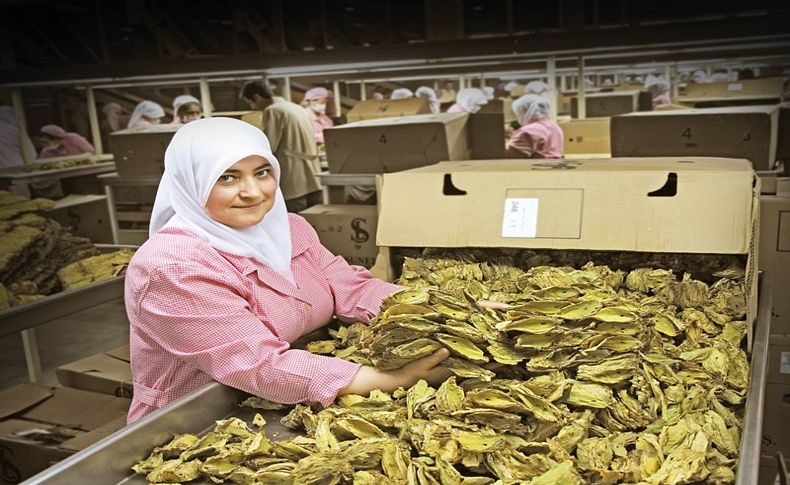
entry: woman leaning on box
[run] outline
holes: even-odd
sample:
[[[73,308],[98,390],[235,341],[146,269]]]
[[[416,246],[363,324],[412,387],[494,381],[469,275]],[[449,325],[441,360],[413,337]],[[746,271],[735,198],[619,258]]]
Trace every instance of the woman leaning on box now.
[[[165,170],[154,205],[149,240],[138,249],[127,270],[125,292],[126,308],[131,327],[130,340],[134,395],[128,418],[130,423],[213,380],[280,403],[317,402],[328,406],[340,393],[366,394],[374,388],[390,391],[423,378],[437,384],[450,374],[438,365],[449,355],[445,348],[395,371],[380,371],[337,358],[316,355],[290,348],[289,343],[329,322],[333,314],[346,321],[368,321],[378,313],[383,299],[401,287],[373,278],[366,269],[350,265],[324,248],[310,225],[298,215],[288,214],[278,183],[281,171],[264,133],[247,123],[223,117],[193,121],[177,131],[165,153]]]

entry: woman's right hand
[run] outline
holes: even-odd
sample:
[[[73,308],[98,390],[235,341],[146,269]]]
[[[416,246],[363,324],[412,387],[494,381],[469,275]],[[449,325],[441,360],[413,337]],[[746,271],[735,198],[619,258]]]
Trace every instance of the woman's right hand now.
[[[384,371],[365,366],[361,367],[351,383],[339,392],[338,395],[352,394],[367,395],[375,389],[390,393],[401,387],[408,388],[417,383],[420,379],[424,379],[431,385],[435,386],[440,384],[452,375],[451,371],[439,365],[451,355],[447,349],[442,348],[430,355],[414,361],[399,369]]]

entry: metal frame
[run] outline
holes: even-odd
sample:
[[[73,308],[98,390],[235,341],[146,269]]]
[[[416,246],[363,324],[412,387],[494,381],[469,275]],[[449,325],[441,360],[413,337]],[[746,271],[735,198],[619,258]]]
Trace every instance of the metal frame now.
[[[67,178],[91,175],[98,175],[115,171],[115,164],[113,160],[106,162],[101,162],[91,165],[84,165],[59,169],[39,171],[22,171],[17,168],[0,171],[0,182],[5,182],[8,186],[11,192],[28,197],[30,196],[29,184],[40,182],[45,182]],[[23,169],[31,165],[27,165],[19,168]]]

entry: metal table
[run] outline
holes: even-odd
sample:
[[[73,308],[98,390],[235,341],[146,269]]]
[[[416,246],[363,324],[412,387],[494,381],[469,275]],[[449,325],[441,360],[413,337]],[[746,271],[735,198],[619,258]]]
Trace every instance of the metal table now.
[[[124,276],[119,276],[107,280],[91,284],[80,288],[59,292],[25,304],[14,306],[0,312],[0,337],[19,332],[21,333],[29,378],[32,383],[40,381],[42,372],[35,331],[35,327],[58,320],[66,316],[123,296],[124,282]],[[123,248],[132,248],[132,246],[100,245],[94,245],[103,252],[108,252]]]
[[[30,184],[38,182],[48,182],[61,179],[101,174],[115,171],[115,162],[111,161],[112,155],[107,156],[97,156],[101,160],[108,160],[89,165],[83,165],[58,169],[31,171],[30,168],[33,164],[7,169],[0,170],[0,186],[7,186],[9,191],[23,196],[30,197]],[[57,159],[47,159],[47,162],[38,161],[40,163],[46,163]],[[69,159],[69,157],[63,157],[62,158]]]
[[[143,476],[134,474],[130,469],[136,462],[147,457],[153,448],[167,442],[174,434],[185,433],[201,434],[213,428],[215,420],[235,416],[250,421],[255,411],[238,407],[239,403],[246,395],[242,392],[217,383],[212,383],[155,412],[27,480],[25,484],[44,484],[103,483],[121,484],[146,483]],[[754,338],[751,356],[750,385],[747,397],[740,447],[740,457],[736,481],[736,485],[753,485],[758,478],[763,410],[763,398],[767,361],[767,350],[772,300],[772,283],[763,273],[761,283],[758,312],[754,328]],[[271,411],[260,413],[267,419],[266,434],[273,439],[283,439],[293,436],[294,432],[282,426],[279,422],[282,412]],[[208,481],[192,483],[212,483]]]

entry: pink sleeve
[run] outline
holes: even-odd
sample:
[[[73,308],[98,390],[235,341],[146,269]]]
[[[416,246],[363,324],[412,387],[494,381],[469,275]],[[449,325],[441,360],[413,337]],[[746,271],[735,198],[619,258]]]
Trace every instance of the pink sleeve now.
[[[506,145],[506,151],[508,156],[518,158],[530,158],[536,152],[537,148],[534,144],[533,140],[529,133],[525,131],[522,126],[522,129],[516,131]]]
[[[341,320],[349,322],[358,321],[367,323],[374,317],[380,313],[381,303],[388,295],[403,288],[403,287],[373,277],[368,270],[360,266],[349,265],[343,257],[334,255],[321,244],[315,231],[307,222],[302,219],[299,224],[299,230],[305,231],[305,237],[309,238],[310,244],[309,252],[320,269],[326,277],[335,300],[335,313]]]
[[[153,271],[146,287],[140,294],[137,315],[138,327],[158,344],[175,357],[200,370],[218,382],[280,403],[318,402],[326,406],[334,400],[338,392],[352,381],[360,366],[341,359],[315,355],[305,351],[292,349],[272,331],[270,322],[262,321],[252,313],[239,288],[229,283],[220,275],[198,266],[172,265]]]
[[[313,125],[315,136],[316,142],[320,144],[324,144],[324,140],[323,131],[324,127],[321,122],[319,118],[313,118]]]
[[[85,138],[80,135],[72,133],[67,134],[67,139],[74,149],[79,153],[95,153],[95,149]]]

